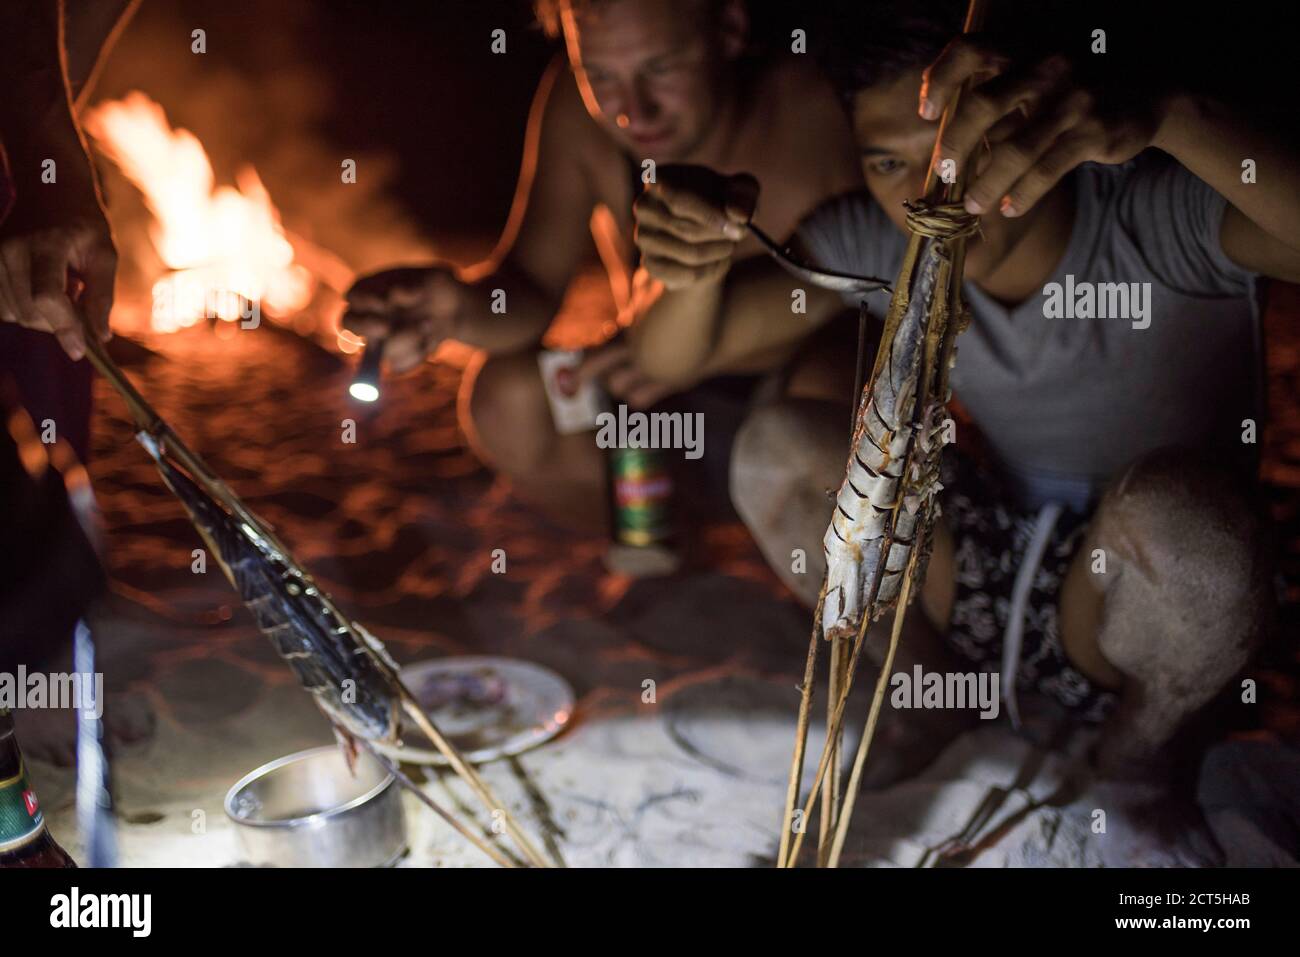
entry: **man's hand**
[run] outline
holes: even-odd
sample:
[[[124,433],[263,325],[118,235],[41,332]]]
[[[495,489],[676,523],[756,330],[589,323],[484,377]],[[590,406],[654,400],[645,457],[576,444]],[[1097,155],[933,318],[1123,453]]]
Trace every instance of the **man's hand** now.
[[[109,322],[117,257],[106,221],[100,216],[73,221],[67,225],[45,227],[0,237],[0,319],[54,334],[73,361],[85,356],[84,326],[78,314],[78,307],[69,293],[70,275],[84,288],[79,303],[89,323],[103,341],[110,338]]]
[[[643,268],[670,290],[719,279],[728,271],[737,245],[745,236],[744,227],[753,215],[758,195],[758,181],[746,174],[725,176],[699,166],[660,166],[657,172],[657,182],[648,186],[633,205],[636,221],[635,240],[641,252]]]
[[[998,207],[1004,216],[1022,215],[1041,199],[1064,175],[1083,162],[1122,163],[1149,146],[1161,122],[1161,108],[1129,101],[1122,115],[1102,114],[1096,96],[1073,80],[1068,59],[1057,55],[1028,68],[1012,64],[1008,58],[968,37],[956,38],[925,72],[918,106],[921,117],[936,121],[968,77],[976,83],[960,100],[946,128],[938,152],[938,161],[975,162],[976,148],[986,142],[992,154],[980,159],[966,185],[966,210],[977,215]]]
[[[449,271],[440,267],[405,267],[377,272],[359,279],[346,293],[348,307],[342,321],[346,328],[370,341],[385,339],[384,358],[394,372],[400,373],[414,368],[445,339],[454,338],[464,310],[464,289]]]
[[[580,381],[595,381],[601,383],[609,394],[626,402],[631,408],[641,410],[650,408],[674,390],[665,384],[651,380],[634,365],[629,347],[624,342],[616,342],[589,352],[576,371]]]

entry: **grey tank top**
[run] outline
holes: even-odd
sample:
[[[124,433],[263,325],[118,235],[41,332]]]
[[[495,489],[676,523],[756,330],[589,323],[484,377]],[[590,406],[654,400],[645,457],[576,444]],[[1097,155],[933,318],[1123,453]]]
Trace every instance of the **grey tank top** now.
[[[1066,253],[1042,292],[1008,309],[967,281],[964,290],[974,321],[958,341],[953,390],[971,413],[1024,505],[1036,508],[1052,500],[1083,510],[1124,466],[1148,450],[1174,445],[1204,450],[1249,471],[1255,466],[1257,446],[1243,443],[1243,420],[1252,419],[1262,429],[1262,350],[1254,275],[1231,262],[1222,251],[1218,235],[1227,200],[1163,154],[1152,150],[1121,166],[1082,165],[1064,187],[1075,191],[1078,210]],[[811,256],[824,267],[867,275],[893,277],[901,264],[906,239],[867,193],[855,193],[827,201],[802,223],[798,235]],[[867,300],[873,316],[884,316],[889,294],[880,291]]]

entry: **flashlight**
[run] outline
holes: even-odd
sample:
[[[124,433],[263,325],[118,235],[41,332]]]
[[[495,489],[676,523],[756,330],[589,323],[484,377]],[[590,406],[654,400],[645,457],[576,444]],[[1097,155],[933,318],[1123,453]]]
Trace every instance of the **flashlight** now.
[[[379,397],[380,364],[385,343],[385,339],[376,339],[366,345],[358,370],[349,387],[349,393],[354,399],[369,403],[376,401]]]

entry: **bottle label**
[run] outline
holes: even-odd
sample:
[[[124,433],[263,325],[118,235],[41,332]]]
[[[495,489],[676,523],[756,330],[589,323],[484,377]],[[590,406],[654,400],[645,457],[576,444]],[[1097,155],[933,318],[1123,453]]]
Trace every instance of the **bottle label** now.
[[[29,787],[23,767],[20,765],[17,776],[0,781],[0,852],[12,850],[29,842],[41,833],[44,825],[44,818],[34,791]]]
[[[615,538],[625,544],[642,546],[666,540],[671,534],[670,502],[672,490],[671,478],[661,455],[651,450],[625,449],[612,452],[612,463],[615,505]]]

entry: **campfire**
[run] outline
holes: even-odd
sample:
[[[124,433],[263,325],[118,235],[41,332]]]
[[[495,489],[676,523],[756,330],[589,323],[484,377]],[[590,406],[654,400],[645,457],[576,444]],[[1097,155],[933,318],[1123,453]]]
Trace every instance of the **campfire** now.
[[[85,125],[101,151],[141,193],[152,219],[147,232],[150,254],[135,258],[160,262],[159,273],[153,280],[147,321],[128,323],[128,331],[169,333],[209,318],[254,328],[263,316],[306,335],[315,335],[344,353],[356,352],[360,341],[337,326],[337,309],[311,308],[320,294],[336,300],[352,281],[352,270],[337,257],[286,230],[268,190],[251,164],[237,170],[234,185],[218,185],[211,161],[199,138],[186,129],[172,128],[161,105],[139,91],[97,105],[85,116]]]

